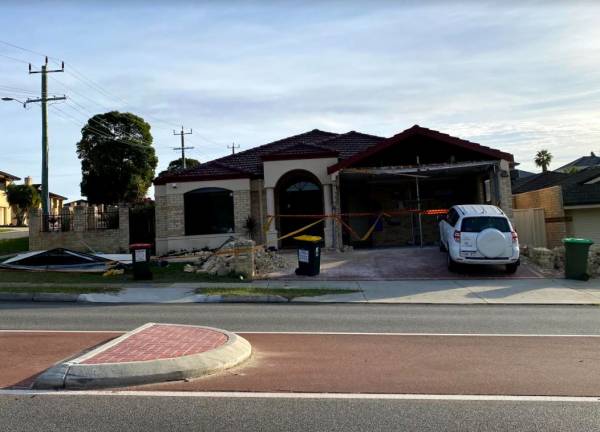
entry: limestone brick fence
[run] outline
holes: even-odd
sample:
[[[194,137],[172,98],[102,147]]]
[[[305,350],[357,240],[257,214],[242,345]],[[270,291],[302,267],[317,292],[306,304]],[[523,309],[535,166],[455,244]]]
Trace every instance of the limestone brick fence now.
[[[124,253],[128,251],[129,245],[129,206],[78,206],[50,215],[42,215],[41,210],[36,208],[29,213],[29,250],[45,250],[55,248],[66,248],[83,252]]]
[[[542,247],[530,248],[524,245],[521,249],[522,255],[526,256],[533,262],[543,269],[564,271],[565,263],[565,250],[564,246],[561,246],[550,249]],[[591,277],[600,277],[600,244],[594,244],[589,248],[588,261],[588,272]]]

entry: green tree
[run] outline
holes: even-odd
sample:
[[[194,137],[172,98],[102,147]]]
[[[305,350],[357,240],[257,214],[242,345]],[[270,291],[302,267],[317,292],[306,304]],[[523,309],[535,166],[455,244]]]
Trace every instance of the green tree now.
[[[39,207],[41,200],[38,192],[32,185],[19,185],[11,184],[6,189],[8,202],[15,209],[17,225],[21,226],[24,224],[25,218],[29,210]]]
[[[104,114],[98,114],[90,118],[82,130],[82,138],[77,144],[77,155],[81,161],[82,171],[81,192],[92,204],[116,204],[120,202],[132,203],[143,199],[153,179],[158,160],[152,145],[153,139],[150,130],[150,125],[141,118],[133,114],[112,111]]]
[[[546,172],[553,158],[553,156],[548,150],[544,149],[537,152],[534,161],[536,165],[536,166],[541,167],[543,172]]]
[[[183,168],[182,167],[182,160],[183,159],[179,158],[170,162],[167,168],[167,171],[171,171],[179,169]],[[201,163],[197,160],[192,158],[185,158],[186,164],[186,168],[192,168],[197,166]]]

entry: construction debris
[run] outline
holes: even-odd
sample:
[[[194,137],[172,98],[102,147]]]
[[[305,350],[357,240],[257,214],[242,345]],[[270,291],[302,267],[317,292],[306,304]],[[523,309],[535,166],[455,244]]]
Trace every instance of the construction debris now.
[[[193,272],[219,276],[234,275],[240,275],[246,278],[251,278],[257,275],[265,275],[269,273],[290,269],[293,265],[285,257],[274,251],[266,250],[263,246],[255,247],[252,240],[239,239],[228,242],[216,251],[196,250],[184,255],[181,251],[178,256],[194,257],[194,261],[184,266],[184,272]]]

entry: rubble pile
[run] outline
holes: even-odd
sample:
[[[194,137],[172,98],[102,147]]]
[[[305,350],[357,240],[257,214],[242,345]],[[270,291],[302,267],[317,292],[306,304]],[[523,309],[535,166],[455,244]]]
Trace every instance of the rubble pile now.
[[[194,256],[194,261],[188,264],[184,268],[184,272],[190,272],[222,276],[234,274],[239,274],[249,278],[258,275],[265,275],[272,272],[281,271],[291,268],[293,263],[289,262],[285,257],[274,251],[267,250],[263,247],[255,247],[252,240],[237,239],[226,244],[221,248],[215,251],[195,251],[191,254],[185,256]]]
[[[293,263],[292,263],[282,255],[274,251],[265,250],[264,248],[260,248],[255,251],[255,273],[258,275],[263,275],[274,272],[287,270],[293,268]]]

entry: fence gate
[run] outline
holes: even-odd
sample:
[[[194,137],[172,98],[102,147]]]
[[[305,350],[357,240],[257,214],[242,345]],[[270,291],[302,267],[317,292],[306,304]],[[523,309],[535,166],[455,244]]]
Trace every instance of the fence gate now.
[[[517,209],[513,210],[513,222],[519,237],[519,243],[522,245],[527,245],[531,247],[547,247],[544,210],[543,208],[531,208],[527,209]]]
[[[135,243],[148,243],[152,244],[152,250],[155,254],[155,206],[145,206],[143,207],[132,207],[129,211],[129,232],[130,244]]]

